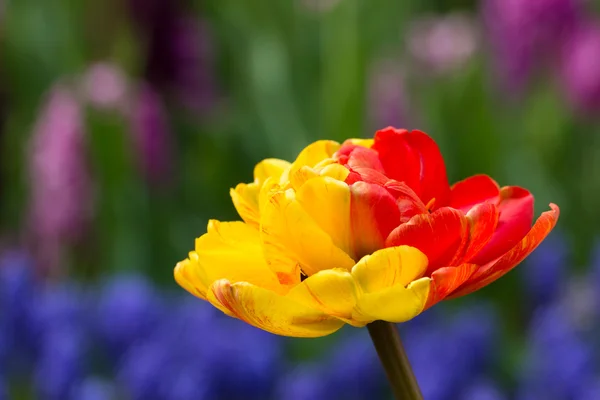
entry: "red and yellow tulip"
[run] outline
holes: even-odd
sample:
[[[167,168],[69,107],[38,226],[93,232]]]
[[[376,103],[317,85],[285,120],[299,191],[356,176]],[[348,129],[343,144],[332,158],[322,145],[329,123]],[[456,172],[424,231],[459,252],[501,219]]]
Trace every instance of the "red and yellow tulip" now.
[[[255,166],[253,183],[239,185],[231,191],[232,201],[244,222],[209,221],[208,232],[196,240],[195,250],[175,267],[175,278],[180,285],[199,298],[206,300],[227,314],[275,334],[302,337],[316,337],[333,333],[345,324],[361,327],[373,321],[405,322],[444,299],[459,297],[480,289],[508,272],[532,252],[554,227],[559,215],[559,208],[554,204],[533,223],[533,196],[526,189],[513,186],[500,187],[492,178],[484,175],[473,176],[449,186],[442,156],[435,142],[423,132],[389,128],[377,132],[373,140],[351,139],[341,144],[331,141],[318,141],[305,148],[293,163],[268,158]]]

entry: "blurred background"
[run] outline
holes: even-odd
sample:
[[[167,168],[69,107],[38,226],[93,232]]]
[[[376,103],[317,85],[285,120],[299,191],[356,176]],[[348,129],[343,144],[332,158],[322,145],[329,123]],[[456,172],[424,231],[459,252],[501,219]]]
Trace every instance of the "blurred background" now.
[[[329,337],[312,340],[279,338],[224,316],[177,288],[171,273],[176,262],[184,258],[210,218],[237,219],[228,191],[239,182],[251,182],[253,165],[265,157],[292,159],[302,147],[315,140],[373,136],[374,130],[390,125],[429,132],[442,147],[451,183],[478,172],[492,175],[501,185],[523,185],[535,194],[537,215],[555,201],[562,209],[557,231],[516,271],[470,297],[443,304],[399,328],[427,400],[600,400],[600,86],[600,0],[332,0],[242,1],[109,0],[101,2],[62,0],[7,0],[0,4],[0,399],[135,400],[270,399],[299,400],[392,398],[366,331],[347,327]]]

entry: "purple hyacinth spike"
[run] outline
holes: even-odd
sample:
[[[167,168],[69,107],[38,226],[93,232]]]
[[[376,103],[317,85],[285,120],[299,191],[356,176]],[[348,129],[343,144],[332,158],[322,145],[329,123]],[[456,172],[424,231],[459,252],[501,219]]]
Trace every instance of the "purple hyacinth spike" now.
[[[572,104],[574,108],[583,113],[591,113],[600,111],[600,23],[596,22],[583,24],[565,43],[561,66],[561,78],[564,90],[569,100]]]
[[[423,69],[433,74],[446,74],[456,71],[465,65],[477,50],[478,42],[478,30],[474,21],[468,14],[455,13],[446,16],[434,17],[429,17],[416,21],[409,30],[407,38],[409,51],[421,71]]]
[[[157,184],[164,183],[169,175],[171,164],[171,134],[163,102],[159,94],[149,85],[145,84],[141,86],[132,104],[131,123],[131,129],[134,148],[137,154],[139,167],[142,173],[150,183]]]
[[[99,109],[108,110],[122,110],[127,107],[128,85],[127,79],[124,73],[118,66],[108,63],[98,63],[91,66],[83,75],[81,83],[83,94],[88,102],[93,106]]]
[[[521,90],[536,68],[544,67],[543,63],[555,60],[560,56],[559,51],[560,45],[576,26],[581,14],[581,0],[485,0],[482,5],[482,12],[483,22],[489,38],[493,53],[495,66],[498,70],[502,83],[512,90]]]
[[[29,228],[38,255],[46,272],[55,271],[59,264],[65,246],[77,243],[85,232],[93,212],[93,201],[92,184],[88,170],[82,111],[82,107],[72,91],[64,85],[57,85],[50,92],[45,102],[38,120],[35,126],[29,149],[29,168],[31,187],[31,198]]]

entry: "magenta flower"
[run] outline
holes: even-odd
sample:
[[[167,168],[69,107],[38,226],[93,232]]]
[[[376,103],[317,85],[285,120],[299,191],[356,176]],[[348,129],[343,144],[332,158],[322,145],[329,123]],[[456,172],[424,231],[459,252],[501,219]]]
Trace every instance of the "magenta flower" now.
[[[600,23],[589,23],[583,25],[565,43],[561,66],[561,78],[566,95],[574,107],[582,112],[587,113],[600,111]]]
[[[35,126],[29,149],[29,170],[31,186],[31,197],[29,227],[31,236],[45,271],[51,273],[58,267],[65,246],[78,242],[86,230],[93,211],[92,183],[88,171],[82,112],[81,106],[71,90],[62,85],[56,85],[50,92],[43,106],[38,120]]]

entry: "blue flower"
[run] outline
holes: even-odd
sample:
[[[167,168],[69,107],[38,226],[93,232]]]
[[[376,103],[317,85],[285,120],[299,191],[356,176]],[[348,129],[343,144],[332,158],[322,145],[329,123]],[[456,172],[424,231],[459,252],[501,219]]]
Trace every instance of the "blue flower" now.
[[[114,277],[104,284],[99,295],[98,302],[96,326],[98,336],[104,343],[112,358],[119,358],[131,346],[149,336],[161,323],[160,319],[163,312],[163,301],[161,296],[148,280],[140,275],[123,275]]]
[[[113,384],[101,378],[91,376],[93,377],[88,377],[81,381],[79,385],[72,391],[71,400],[112,400],[116,398],[117,391]]]
[[[554,300],[561,294],[562,284],[565,280],[568,264],[568,248],[566,244],[565,239],[559,232],[552,232],[527,259],[527,267],[518,269],[523,275],[527,294],[529,298],[535,305],[546,304]]]
[[[508,398],[506,397],[498,387],[492,382],[486,379],[479,379],[474,382],[465,389],[461,397],[461,400],[504,400]]]
[[[41,346],[41,353],[36,365],[34,376],[35,389],[39,398],[50,400],[63,400],[67,398],[82,379],[85,371],[84,363],[86,352],[85,340],[77,330],[55,328],[44,337]]]
[[[327,375],[327,371],[322,364],[316,364],[304,363],[289,370],[280,380],[276,387],[275,394],[275,399],[298,400],[330,400],[335,398],[332,392],[336,392],[331,386],[330,382],[324,379]]]

